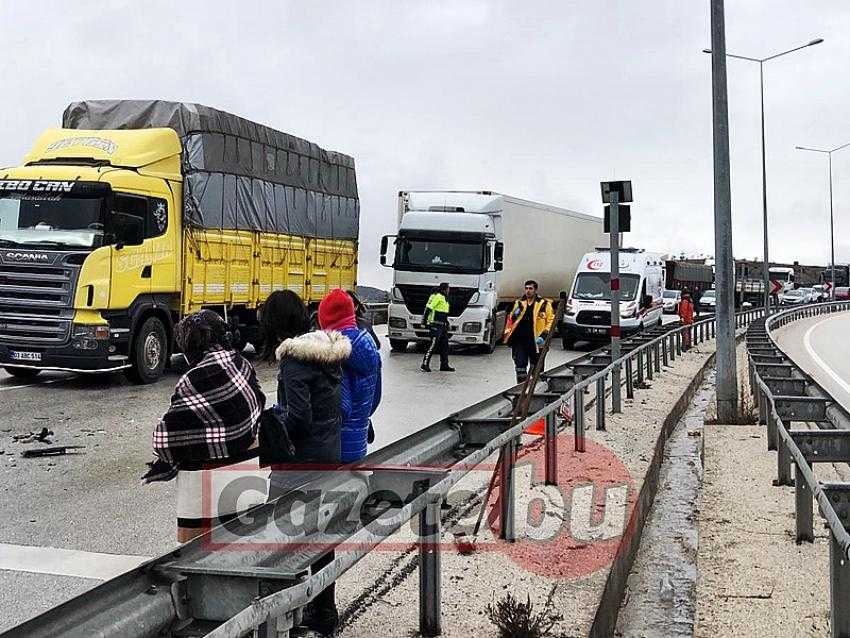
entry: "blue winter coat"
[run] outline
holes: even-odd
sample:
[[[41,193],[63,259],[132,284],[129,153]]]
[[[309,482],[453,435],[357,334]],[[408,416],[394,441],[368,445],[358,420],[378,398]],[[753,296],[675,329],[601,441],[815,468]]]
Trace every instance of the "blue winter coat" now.
[[[340,404],[342,420],[341,439],[342,461],[346,463],[359,460],[366,455],[369,419],[378,407],[381,397],[381,362],[380,355],[373,340],[366,331],[356,328],[348,328],[340,331],[351,341],[352,349],[349,358],[343,362],[340,392]]]

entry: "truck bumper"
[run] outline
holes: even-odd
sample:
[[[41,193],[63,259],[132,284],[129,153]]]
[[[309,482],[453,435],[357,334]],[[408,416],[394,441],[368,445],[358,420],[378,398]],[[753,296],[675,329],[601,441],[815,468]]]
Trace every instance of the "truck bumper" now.
[[[481,307],[469,307],[459,317],[449,317],[450,343],[460,344],[477,345],[488,343],[485,337],[489,339],[490,321],[490,315],[488,309]],[[391,303],[388,310],[388,335],[390,339],[413,341],[430,341],[430,333],[423,323],[422,316],[411,314],[403,304]]]
[[[100,373],[120,370],[129,367],[127,357],[122,355],[109,354],[109,341],[98,342],[96,349],[82,350],[74,347],[70,344],[49,347],[41,346],[36,347],[0,345],[0,367],[6,367],[86,373]]]

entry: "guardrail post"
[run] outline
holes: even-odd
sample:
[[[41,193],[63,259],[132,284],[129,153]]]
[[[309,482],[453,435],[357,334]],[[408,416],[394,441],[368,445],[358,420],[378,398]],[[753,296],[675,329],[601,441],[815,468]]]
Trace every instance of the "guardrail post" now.
[[[430,500],[419,516],[419,629],[421,634],[425,636],[439,636],[441,632],[441,598],[440,531],[441,523],[440,519],[441,497]],[[504,499],[504,482],[503,485],[503,501]],[[504,527],[504,518],[501,525]]]
[[[778,434],[777,431],[777,418],[775,414],[772,410],[768,409],[767,416],[767,446],[768,450],[776,450]]]
[[[584,394],[584,389],[581,388],[574,391],[574,412],[573,417],[574,425],[575,447],[575,452],[585,452],[585,425]]]
[[[626,379],[626,395],[627,399],[634,399],[634,382],[633,357],[627,358],[625,363]]]
[[[605,430],[605,412],[606,408],[605,395],[605,376],[600,376],[596,382],[596,430]]]
[[[830,616],[831,636],[836,637],[850,636],[850,607],[847,603],[850,598],[850,564],[846,554],[834,536],[830,532]]]
[[[669,340],[668,348],[671,361],[675,361],[676,355],[675,340],[675,335],[670,335]]]
[[[667,342],[667,338],[665,336],[661,341],[662,366],[666,367],[669,366]]]
[[[615,364],[611,371],[612,399],[612,414],[621,413],[622,411],[621,396],[621,364]]]
[[[642,349],[637,352],[637,383],[640,388],[644,385],[644,350]]]
[[[758,391],[758,425],[766,425],[767,423],[768,402],[766,393],[762,391]]]
[[[675,335],[675,347],[677,356],[682,354],[682,335],[681,331],[677,331]]]
[[[780,486],[789,486],[793,484],[791,474],[791,464],[790,453],[788,449],[787,444],[780,436],[777,441],[778,450],[777,451],[777,480],[775,485]],[[785,427],[781,420],[776,427]]]
[[[660,349],[658,342],[653,344],[652,348],[655,372],[661,373]]]
[[[500,480],[500,525],[499,538],[511,542],[515,541],[514,518],[514,498],[515,494],[514,475],[513,471],[516,459],[517,440],[513,437],[501,447]]]
[[[653,380],[653,372],[652,349],[646,349],[644,350],[646,357],[646,378],[649,382]]]
[[[545,485],[558,485],[557,473],[558,471],[557,464],[557,420],[554,412],[549,414],[545,418]]]
[[[795,463],[795,509],[796,531],[796,542],[799,544],[803,542],[814,542],[813,519],[813,496],[805,479],[798,467]]]

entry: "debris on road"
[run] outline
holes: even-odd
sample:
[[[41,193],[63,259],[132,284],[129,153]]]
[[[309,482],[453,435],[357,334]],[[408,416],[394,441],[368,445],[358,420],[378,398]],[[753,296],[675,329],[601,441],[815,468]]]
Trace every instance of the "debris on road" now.
[[[28,458],[50,456],[64,455],[69,453],[69,450],[83,449],[86,446],[72,445],[68,445],[64,446],[59,446],[40,448],[25,450],[21,453],[21,457]]]
[[[13,441],[23,444],[38,442],[50,444],[51,440],[48,438],[56,433],[43,426],[40,432],[36,433],[31,431],[27,433],[17,434],[12,436]]]

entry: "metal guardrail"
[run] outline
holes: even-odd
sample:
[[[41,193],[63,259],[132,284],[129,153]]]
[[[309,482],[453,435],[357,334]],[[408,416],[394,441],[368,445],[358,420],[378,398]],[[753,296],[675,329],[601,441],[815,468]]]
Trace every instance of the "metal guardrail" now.
[[[557,485],[557,413],[564,402],[572,402],[576,451],[585,450],[585,411],[591,408],[584,395],[595,387],[596,429],[605,429],[607,387],[614,367],[625,368],[627,398],[663,371],[666,365],[680,355],[688,334],[693,345],[714,337],[716,321],[714,315],[690,325],[679,325],[626,340],[616,362],[604,348],[545,372],[531,399],[528,418],[512,427],[510,416],[520,385],[495,395],[367,456],[358,466],[349,466],[309,483],[309,488],[322,494],[335,493],[352,502],[389,487],[400,497],[398,505],[387,508],[354,529],[336,530],[336,520],[305,538],[286,535],[291,526],[274,501],[250,511],[249,522],[233,521],[137,569],[120,576],[13,629],[1,636],[105,636],[138,637],[206,635],[217,638],[234,638],[250,635],[284,638],[300,620],[301,609],[330,583],[337,579],[395,531],[419,514],[420,630],[423,635],[440,634],[440,554],[437,548],[441,532],[440,505],[451,486],[497,451],[502,455],[499,519],[499,536],[514,540],[514,469],[524,429],[541,418],[545,423],[545,483]],[[242,543],[269,528],[268,521],[284,523],[271,528],[278,533],[256,549],[228,551],[227,539]],[[330,547],[345,546],[329,564],[312,574],[310,568]],[[742,327],[761,315],[761,308],[736,314],[736,327]],[[280,552],[281,546],[308,542],[304,550]],[[336,503],[338,512],[347,510],[343,503]]]
[[[778,345],[771,334],[772,330],[799,319],[850,310],[850,301],[823,303],[793,308],[771,316],[768,320],[751,324],[746,334],[751,391],[759,407],[759,423],[767,425],[767,448],[777,451],[777,478],[774,484],[795,487],[795,530],[797,543],[814,542],[813,515],[813,500],[818,503],[821,516],[825,519],[830,532],[830,625],[833,638],[850,638],[850,483],[818,481],[814,471],[815,463],[850,463],[850,414],[827,393],[818,383],[796,365]],[[794,422],[814,423],[819,429],[791,429]]]

